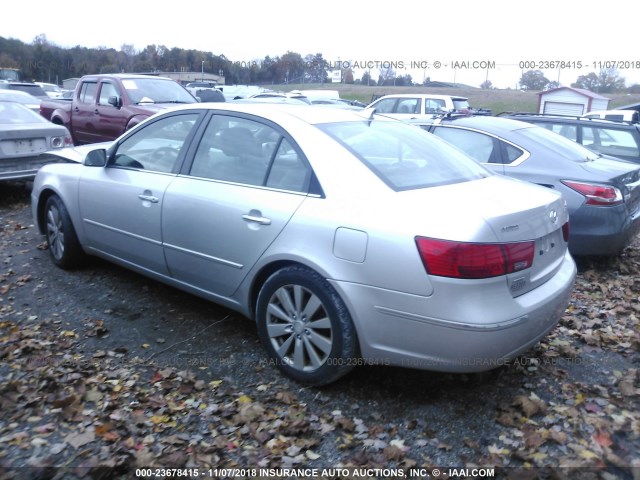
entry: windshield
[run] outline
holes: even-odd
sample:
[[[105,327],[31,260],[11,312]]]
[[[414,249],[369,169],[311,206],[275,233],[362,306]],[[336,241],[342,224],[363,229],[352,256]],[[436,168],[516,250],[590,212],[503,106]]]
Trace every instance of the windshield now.
[[[520,134],[537,142],[544,144],[549,148],[553,150],[563,157],[576,162],[583,162],[595,160],[599,155],[577,143],[547,129],[540,127],[533,126],[517,130]]]
[[[400,122],[378,121],[365,121],[361,122],[344,122],[319,125],[318,127],[347,148],[388,185],[395,190],[407,190],[463,182],[486,177],[492,174],[472,159],[435,136],[420,129]]]
[[[122,83],[131,102],[132,103],[195,103],[197,102],[192,95],[177,83],[171,80],[166,80],[150,77],[148,78],[123,79]]]

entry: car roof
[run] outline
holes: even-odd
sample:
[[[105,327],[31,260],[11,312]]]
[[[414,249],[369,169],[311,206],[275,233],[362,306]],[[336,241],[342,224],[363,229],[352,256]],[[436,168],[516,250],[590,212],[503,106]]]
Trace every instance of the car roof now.
[[[607,120],[600,118],[589,118],[578,116],[547,114],[526,113],[514,112],[498,118],[512,118],[510,119],[520,118],[527,119],[527,121],[532,120],[543,122],[565,123],[576,124],[584,124],[612,126],[624,127],[625,125],[632,126],[631,122]]]
[[[222,103],[198,103],[179,106],[170,111],[177,111],[200,110],[204,109],[258,115],[265,118],[275,120],[287,117],[291,118],[295,117],[308,124],[315,124],[352,121],[362,121],[368,119],[365,112],[357,110],[324,108],[317,106],[305,104],[254,103],[228,102]],[[378,116],[375,118],[387,121],[397,122],[397,120],[385,118],[384,116]]]
[[[415,93],[417,94],[391,94],[382,96],[375,100],[376,101],[385,98],[414,98],[418,97],[420,98],[441,99],[445,99],[449,98],[459,100],[468,100],[468,98],[456,95],[427,94]]]
[[[486,116],[453,116],[450,119],[445,117],[428,122],[410,122],[414,124],[436,125],[437,124],[458,126],[481,129],[497,135],[503,134],[527,128],[536,128],[536,126],[530,123],[509,118]]]
[[[121,73],[115,73],[113,74],[99,74],[87,75],[82,79],[96,79],[107,78],[130,79],[148,79],[150,78],[155,79],[159,79],[167,81],[174,81],[172,78],[156,75],[133,74]]]

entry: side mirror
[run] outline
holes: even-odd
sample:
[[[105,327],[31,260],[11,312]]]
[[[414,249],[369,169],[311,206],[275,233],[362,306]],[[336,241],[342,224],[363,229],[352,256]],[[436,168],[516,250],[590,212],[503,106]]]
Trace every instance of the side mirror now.
[[[98,150],[93,150],[88,153],[83,163],[86,166],[103,167],[106,165],[107,157],[105,149],[96,149]]]
[[[108,99],[108,103],[113,106],[117,108],[120,108],[122,105],[122,101],[120,97],[118,96],[109,96]]]

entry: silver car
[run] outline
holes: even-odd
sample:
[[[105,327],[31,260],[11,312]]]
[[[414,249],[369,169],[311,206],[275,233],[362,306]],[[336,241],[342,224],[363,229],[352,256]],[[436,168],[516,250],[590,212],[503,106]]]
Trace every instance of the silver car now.
[[[33,215],[41,232],[46,235],[53,262],[64,269],[78,265],[86,254],[99,256],[237,311],[256,322],[258,333],[271,360],[288,376],[304,384],[321,385],[336,380],[358,364],[381,364],[454,372],[472,372],[494,368],[536,344],[556,324],[568,304],[577,268],[567,249],[568,215],[563,196],[546,188],[495,175],[447,143],[415,127],[364,112],[291,105],[225,103],[181,107],[152,117],[107,146],[84,146],[84,153],[69,148],[63,156],[83,162],[48,165],[38,173],[32,192]]]
[[[53,124],[20,103],[0,100],[0,180],[31,180],[41,166],[52,161],[56,161],[55,157],[41,155],[47,151],[72,146],[71,136],[64,126]]]

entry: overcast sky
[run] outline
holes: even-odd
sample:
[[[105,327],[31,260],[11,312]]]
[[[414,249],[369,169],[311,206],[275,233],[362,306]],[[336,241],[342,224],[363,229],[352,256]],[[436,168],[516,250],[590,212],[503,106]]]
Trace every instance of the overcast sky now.
[[[619,61],[619,74],[630,84],[640,82],[640,56],[638,52],[636,28],[615,27],[631,24],[624,19],[638,15],[636,4],[628,0],[611,0],[599,4],[570,0],[523,2],[503,0],[459,0],[455,2],[439,2],[423,0],[375,2],[354,0],[323,0],[315,2],[276,0],[261,2],[256,0],[159,2],[113,0],[97,3],[75,0],[60,2],[32,0],[28,2],[8,2],[3,5],[1,36],[30,43],[38,34],[45,34],[49,41],[63,47],[75,46],[120,48],[124,43],[133,44],[138,51],[151,44],[207,51],[240,62],[248,62],[268,56],[280,56],[290,51],[303,55],[321,53],[328,62],[354,61],[371,67],[371,77],[377,78],[377,64],[396,66],[397,75],[411,74],[416,83],[429,76],[432,80],[464,83],[477,86],[486,79],[499,88],[515,87],[523,71],[540,68],[549,79],[568,85],[582,75]],[[556,61],[565,62],[560,68],[543,68]]]

